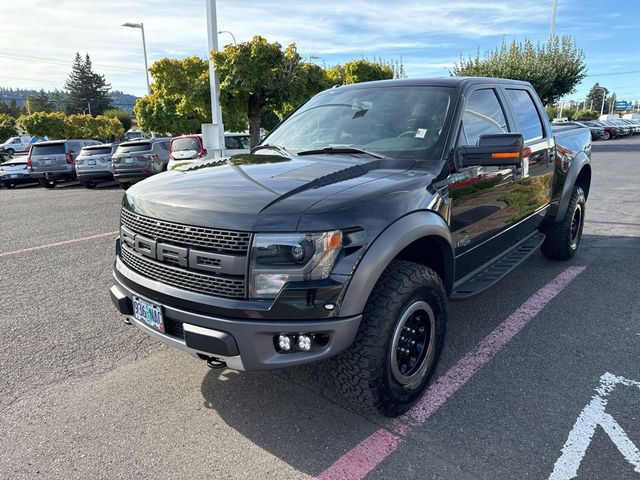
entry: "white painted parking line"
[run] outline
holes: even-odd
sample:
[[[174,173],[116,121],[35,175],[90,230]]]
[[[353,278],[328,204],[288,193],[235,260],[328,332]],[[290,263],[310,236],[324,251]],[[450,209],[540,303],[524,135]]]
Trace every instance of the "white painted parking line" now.
[[[3,253],[0,253],[0,257],[15,255],[44,249],[59,246],[66,245],[99,238],[117,235],[119,233],[116,231],[91,236],[78,238],[39,246],[22,249]]]
[[[608,373],[605,373],[600,379],[600,384],[590,402],[581,412],[562,449],[562,454],[554,466],[554,469],[548,480],[569,480],[575,478],[581,463],[598,425],[604,430],[625,459],[634,467],[636,472],[640,473],[640,452],[617,422],[610,414],[605,412],[609,394],[619,385],[634,386],[640,389],[640,382],[631,380]]]

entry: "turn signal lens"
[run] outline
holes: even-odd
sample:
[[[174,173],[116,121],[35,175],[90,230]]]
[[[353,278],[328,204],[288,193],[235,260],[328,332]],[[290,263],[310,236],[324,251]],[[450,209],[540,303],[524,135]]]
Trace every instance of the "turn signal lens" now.
[[[504,152],[502,153],[493,153],[492,156],[493,159],[506,159],[517,158],[521,157],[519,152]]]

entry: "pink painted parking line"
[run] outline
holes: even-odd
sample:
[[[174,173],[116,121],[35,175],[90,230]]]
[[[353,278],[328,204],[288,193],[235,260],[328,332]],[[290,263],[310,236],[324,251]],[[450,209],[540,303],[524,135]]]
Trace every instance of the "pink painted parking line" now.
[[[454,394],[463,386],[484,366],[554,298],[580,274],[585,270],[586,266],[574,266],[566,269],[539,290],[480,342],[472,351],[468,353],[429,387],[420,401],[407,413],[393,422],[395,434],[384,428],[379,429],[343,456],[316,478],[322,480],[361,480],[399,447],[405,435],[413,429],[422,425]]]
[[[52,243],[44,245],[33,247],[8,252],[0,253],[0,257],[11,256],[49,248],[81,242],[105,237],[117,235],[119,233],[117,232],[111,232],[84,237],[72,239],[64,241]]]

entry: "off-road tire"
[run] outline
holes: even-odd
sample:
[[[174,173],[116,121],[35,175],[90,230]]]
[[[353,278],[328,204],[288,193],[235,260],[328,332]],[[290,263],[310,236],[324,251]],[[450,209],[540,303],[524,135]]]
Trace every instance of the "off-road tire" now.
[[[331,372],[338,388],[349,402],[365,413],[381,414],[386,417],[396,417],[406,412],[421,397],[436,366],[444,341],[447,317],[446,293],[442,281],[436,272],[422,265],[405,261],[393,261],[384,272],[376,284],[368,300],[363,313],[363,318],[354,342],[349,348],[330,361]],[[434,326],[428,342],[432,342],[433,353],[427,365],[423,362],[424,376],[416,379],[417,384],[410,388],[398,382],[392,373],[391,356],[398,354],[393,347],[394,332],[409,309],[422,300],[432,309]]]
[[[585,194],[581,187],[575,186],[564,219],[561,221],[550,225],[545,228],[544,232],[546,236],[541,248],[542,253],[549,259],[560,260],[567,260],[572,258],[575,254],[579,246],[581,240],[585,216]],[[577,220],[578,224],[573,223]],[[579,218],[575,219],[578,214]]]

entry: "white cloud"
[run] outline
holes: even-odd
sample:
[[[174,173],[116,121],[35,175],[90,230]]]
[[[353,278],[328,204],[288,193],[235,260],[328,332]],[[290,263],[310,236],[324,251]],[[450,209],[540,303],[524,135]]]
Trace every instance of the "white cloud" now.
[[[444,2],[405,0],[397,1],[345,0],[268,2],[257,0],[218,0],[218,29],[233,31],[238,41],[246,41],[257,33],[285,45],[295,41],[302,56],[315,55],[321,57],[329,64],[348,58],[372,57],[395,58],[412,58],[404,63],[408,74],[443,70],[459,59],[459,54],[475,54],[478,39],[490,36],[523,35],[548,22],[549,11],[533,0],[515,2],[504,0],[491,2],[464,0]],[[105,75],[114,88],[141,95],[145,93],[141,40],[139,30],[120,27],[123,22],[144,22],[150,62],[166,56],[206,55],[205,1],[201,0],[172,1],[168,0],[117,0],[109,1],[87,0],[21,0],[21,10],[28,13],[24,21],[4,25],[0,32],[0,85],[45,88],[62,87],[76,51],[90,54],[96,70]],[[460,45],[453,58],[432,59],[438,50]],[[6,55],[54,60],[59,63],[46,63],[6,57]],[[230,36],[220,36],[221,45],[229,41]],[[421,61],[416,61],[417,54],[426,57]]]

